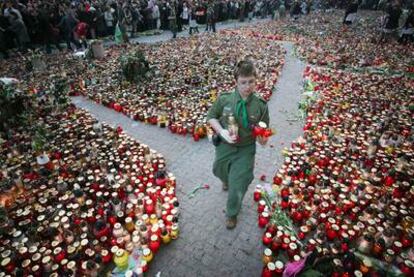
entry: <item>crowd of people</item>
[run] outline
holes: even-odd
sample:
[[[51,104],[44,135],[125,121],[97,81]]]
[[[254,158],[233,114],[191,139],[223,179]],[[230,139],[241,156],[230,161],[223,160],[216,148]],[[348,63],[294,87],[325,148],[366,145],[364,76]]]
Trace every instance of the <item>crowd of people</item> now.
[[[296,18],[302,14],[308,14],[313,7],[324,9],[334,7],[347,9],[347,14],[356,12],[358,6],[368,8],[383,8],[389,16],[387,24],[394,28],[401,14],[401,3],[397,5],[389,5],[382,0],[378,1],[363,1],[355,2],[320,0],[209,0],[79,0],[72,1],[42,0],[3,0],[0,4],[0,51],[4,58],[8,56],[7,49],[16,48],[24,51],[28,48],[43,45],[47,53],[51,53],[51,45],[55,45],[57,49],[61,49],[60,42],[66,42],[67,48],[75,50],[86,46],[86,39],[93,39],[100,37],[113,36],[118,30],[125,41],[143,31],[156,29],[171,30],[175,37],[177,33],[188,29],[190,33],[199,32],[198,24],[206,24],[206,31],[216,31],[216,22],[232,19],[243,21],[258,17],[262,18],[270,16],[274,18],[283,17],[288,10],[291,16]],[[412,30],[413,24],[413,13],[407,22],[405,27]]]
[[[85,38],[94,38],[114,35],[117,24],[122,32],[131,37],[136,36],[137,32],[154,29],[171,30],[175,32],[179,32],[186,28],[185,26],[190,24],[191,29],[195,29],[197,24],[209,23],[209,29],[215,31],[215,21],[240,18],[242,20],[252,12],[256,15],[266,16],[268,11],[273,10],[269,7],[276,4],[276,0],[244,0],[200,1],[194,2],[190,1],[144,0],[140,1],[122,0],[63,1],[51,0],[6,0],[0,3],[0,48],[4,54],[7,49],[18,47],[23,49],[36,45],[45,45],[48,53],[53,43],[60,50],[59,42],[65,41],[69,49],[81,46],[79,41]]]

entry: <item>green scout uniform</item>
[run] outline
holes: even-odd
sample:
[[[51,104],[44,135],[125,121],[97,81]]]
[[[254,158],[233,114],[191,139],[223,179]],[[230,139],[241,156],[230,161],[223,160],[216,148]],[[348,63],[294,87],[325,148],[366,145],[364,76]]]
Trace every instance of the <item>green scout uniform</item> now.
[[[223,94],[219,97],[210,109],[207,116],[207,120],[214,119],[218,119],[223,128],[227,129],[228,125],[228,117],[233,114],[238,124],[239,128],[238,132],[240,140],[234,144],[228,144],[223,138],[220,144],[216,148],[215,160],[213,166],[213,172],[221,181],[229,186],[227,205],[227,217],[233,217],[237,216],[240,210],[243,198],[248,188],[249,184],[253,181],[254,177],[253,173],[254,167],[256,148],[255,139],[252,135],[252,126],[256,125],[258,122],[262,121],[269,125],[269,115],[266,101],[252,94],[244,101],[237,90],[233,91],[235,92]],[[243,113],[244,103],[247,111],[247,118]],[[248,126],[246,126],[246,121],[248,121]]]

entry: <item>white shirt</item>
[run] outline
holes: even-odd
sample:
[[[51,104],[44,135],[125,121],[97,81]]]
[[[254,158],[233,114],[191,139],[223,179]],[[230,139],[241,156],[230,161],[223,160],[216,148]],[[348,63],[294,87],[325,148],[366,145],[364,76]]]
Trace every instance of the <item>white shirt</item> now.
[[[11,12],[12,12],[16,13],[19,19],[23,21],[22,16],[19,10],[15,9],[12,7],[10,8],[6,8],[4,11],[4,15],[5,17],[9,17],[11,16]]]
[[[156,19],[160,18],[160,13],[158,4],[157,6],[156,4],[153,8],[152,15],[153,13],[153,18]]]
[[[187,20],[189,17],[189,12],[188,7],[183,7],[183,10],[181,16],[182,19]]]
[[[113,15],[111,11],[105,11],[104,16],[105,21],[108,27],[112,27],[113,25],[113,19],[114,21]]]

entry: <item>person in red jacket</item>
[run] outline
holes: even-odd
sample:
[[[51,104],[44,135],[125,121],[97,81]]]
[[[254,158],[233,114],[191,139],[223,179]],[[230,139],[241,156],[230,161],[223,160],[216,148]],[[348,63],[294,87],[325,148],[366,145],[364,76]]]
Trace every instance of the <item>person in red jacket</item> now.
[[[75,37],[84,48],[87,48],[87,43],[86,38],[88,31],[88,24],[87,24],[84,22],[80,22],[76,25],[75,30]]]

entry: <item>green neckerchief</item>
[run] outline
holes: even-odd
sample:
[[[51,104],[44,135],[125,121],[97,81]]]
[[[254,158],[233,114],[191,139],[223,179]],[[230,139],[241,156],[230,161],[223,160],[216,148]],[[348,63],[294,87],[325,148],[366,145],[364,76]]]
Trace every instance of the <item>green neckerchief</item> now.
[[[236,115],[237,118],[241,118],[242,120],[242,126],[246,129],[248,129],[249,125],[248,118],[247,107],[246,105],[250,100],[252,96],[252,94],[247,97],[246,100],[243,100],[243,99],[238,91],[236,89],[235,93],[237,94],[236,97],[239,97],[238,102],[237,102],[235,111]]]

